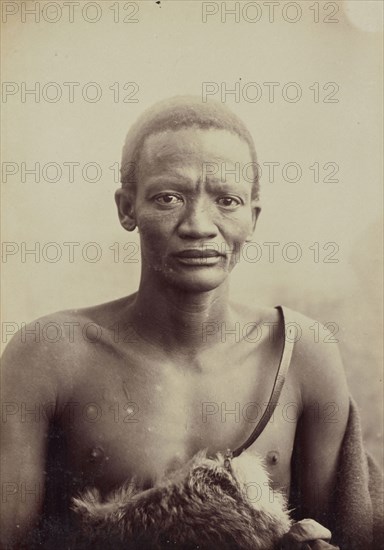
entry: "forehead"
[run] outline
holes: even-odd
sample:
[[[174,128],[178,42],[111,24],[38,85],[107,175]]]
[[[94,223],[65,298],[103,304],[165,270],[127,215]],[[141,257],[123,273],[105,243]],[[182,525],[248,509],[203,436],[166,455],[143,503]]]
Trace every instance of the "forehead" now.
[[[207,162],[232,164],[239,163],[242,167],[252,161],[248,144],[237,135],[226,130],[214,129],[187,128],[178,130],[171,130],[151,135],[146,138],[140,157],[140,171],[149,174],[170,168],[189,166],[195,166],[200,167]]]

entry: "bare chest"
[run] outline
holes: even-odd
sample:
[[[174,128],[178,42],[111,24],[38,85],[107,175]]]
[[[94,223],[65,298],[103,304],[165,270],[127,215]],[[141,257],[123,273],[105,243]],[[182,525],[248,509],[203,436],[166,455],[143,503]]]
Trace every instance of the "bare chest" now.
[[[119,364],[110,364],[108,369],[96,368],[93,375],[77,385],[70,400],[63,404],[61,417],[66,439],[68,466],[82,488],[88,485],[95,485],[105,492],[135,476],[145,485],[179,464],[183,464],[199,450],[207,449],[208,453],[224,452],[228,448],[234,449],[241,445],[253,432],[268,404],[275,373],[255,368],[254,361],[246,360],[240,365],[204,373],[194,373],[186,375],[184,371],[160,366],[156,369],[121,368]],[[265,429],[249,450],[263,456],[275,487],[288,487],[290,480],[290,463],[298,414],[294,386],[287,380],[279,403]]]

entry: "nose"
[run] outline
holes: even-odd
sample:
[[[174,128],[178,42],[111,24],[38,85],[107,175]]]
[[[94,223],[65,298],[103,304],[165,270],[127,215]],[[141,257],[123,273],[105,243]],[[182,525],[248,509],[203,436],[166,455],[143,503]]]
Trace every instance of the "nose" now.
[[[215,237],[217,234],[217,228],[212,218],[211,205],[202,200],[197,200],[192,203],[187,205],[183,214],[183,217],[179,225],[179,237],[186,239],[206,239]]]

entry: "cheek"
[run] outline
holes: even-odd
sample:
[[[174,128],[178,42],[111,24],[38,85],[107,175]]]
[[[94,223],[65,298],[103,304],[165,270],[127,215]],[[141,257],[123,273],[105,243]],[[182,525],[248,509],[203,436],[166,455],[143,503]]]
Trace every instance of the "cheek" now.
[[[243,214],[235,217],[232,215],[231,217],[227,216],[222,226],[222,233],[226,239],[240,244],[244,242],[247,238],[252,230],[253,225],[252,216],[251,214]]]
[[[170,213],[147,211],[143,209],[137,217],[136,221],[141,239],[146,241],[150,245],[154,245],[157,243],[164,241],[168,241],[171,233],[172,233],[177,222],[176,216]]]

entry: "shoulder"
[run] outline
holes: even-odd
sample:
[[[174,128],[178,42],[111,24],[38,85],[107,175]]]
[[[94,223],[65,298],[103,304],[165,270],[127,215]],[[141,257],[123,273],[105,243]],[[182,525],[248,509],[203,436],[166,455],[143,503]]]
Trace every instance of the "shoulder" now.
[[[21,323],[18,330],[7,344],[2,357],[2,374],[9,372],[12,379],[20,379],[33,378],[37,380],[52,381],[62,387],[66,385],[68,380],[81,373],[87,366],[91,358],[100,351],[100,347],[111,348],[115,346],[116,325],[121,317],[122,313],[134,296],[87,308],[60,311],[43,316],[28,323]]]
[[[43,354],[46,359],[56,355],[57,350],[63,351],[67,343],[71,343],[73,339],[72,334],[75,328],[83,326],[87,321],[86,317],[79,310],[70,310],[66,311],[61,311],[40,317],[29,322],[21,322],[19,328],[7,345],[3,355],[5,361],[10,356],[14,359],[27,357],[31,360],[38,358]]]
[[[344,369],[338,345],[338,327],[336,323],[329,323],[325,325],[300,313],[284,308],[286,316],[286,331],[285,338],[294,342],[293,351],[290,369],[299,386],[303,407],[312,407],[314,403],[320,403],[325,407],[332,404],[340,410],[343,417],[347,416],[349,405],[349,392]]]
[[[278,308],[267,306],[250,305],[249,303],[231,302],[229,304],[235,318],[243,324],[253,324],[261,326],[259,327],[274,325],[279,325],[280,319]]]
[[[27,323],[21,322],[18,330],[6,345],[2,358],[1,365],[2,379],[4,391],[14,391],[17,385],[21,391],[29,386],[29,394],[33,389],[42,394],[52,396],[57,394],[59,388],[63,388],[69,375],[73,374],[77,366],[83,363],[77,359],[83,355],[96,330],[86,312],[81,310],[70,310],[56,312],[36,319]]]
[[[90,307],[84,308],[59,311],[38,318],[28,323],[22,322],[6,346],[3,357],[7,359],[10,354],[13,358],[27,356],[32,359],[43,354],[45,358],[58,358],[58,352],[62,358],[68,353],[79,351],[88,344],[107,337],[109,329],[118,318],[122,310],[133,297],[133,296]]]

